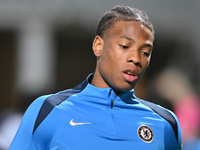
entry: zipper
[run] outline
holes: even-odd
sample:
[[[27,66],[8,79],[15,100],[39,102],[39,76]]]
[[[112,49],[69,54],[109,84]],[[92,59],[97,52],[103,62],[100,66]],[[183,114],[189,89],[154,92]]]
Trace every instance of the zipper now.
[[[114,101],[112,99],[111,101],[111,108],[113,108],[113,105]]]

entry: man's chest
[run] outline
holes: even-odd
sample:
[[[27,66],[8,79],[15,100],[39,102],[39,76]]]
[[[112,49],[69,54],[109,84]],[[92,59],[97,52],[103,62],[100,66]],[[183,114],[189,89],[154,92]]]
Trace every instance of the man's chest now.
[[[50,148],[55,149],[58,147],[58,149],[66,149],[73,150],[78,149],[85,150],[96,149],[94,150],[111,149],[119,150],[124,149],[134,149],[134,150],[146,148],[151,149],[164,149],[164,127],[162,122],[160,118],[154,114],[151,114],[150,112],[142,110],[124,110],[117,108],[113,107],[113,109],[102,110],[102,109],[85,110],[81,108],[82,109],[74,109],[69,112],[61,112],[62,115],[59,116],[57,125],[54,136],[50,145]]]

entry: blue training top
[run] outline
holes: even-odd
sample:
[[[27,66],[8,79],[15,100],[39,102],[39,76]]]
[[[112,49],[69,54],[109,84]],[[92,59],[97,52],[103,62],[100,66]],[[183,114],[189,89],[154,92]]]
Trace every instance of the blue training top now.
[[[136,98],[133,90],[129,92],[123,92],[116,96],[112,88],[99,88],[90,84],[93,75],[90,75],[86,80],[73,89],[67,90],[56,94],[39,97],[29,107],[25,113],[17,133],[11,145],[9,150],[60,150],[140,150],[144,149],[153,150],[181,150],[181,133],[178,121],[175,115],[170,111],[164,108],[149,102]]]

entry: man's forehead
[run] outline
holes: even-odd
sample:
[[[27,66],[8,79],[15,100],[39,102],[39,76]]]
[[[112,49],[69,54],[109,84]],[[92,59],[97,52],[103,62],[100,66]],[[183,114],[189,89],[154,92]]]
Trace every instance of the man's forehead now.
[[[120,20],[118,21],[117,21],[111,26],[109,30],[112,30],[118,28],[118,29],[123,28],[121,29],[128,28],[139,28],[137,29],[141,28],[147,30],[149,30],[153,35],[153,33],[146,25],[139,21],[133,21],[135,20],[130,21],[126,21]]]
[[[114,35],[120,34],[122,34],[122,36],[120,35],[120,38],[126,38],[128,40],[132,40],[128,37],[130,36],[123,36],[126,35],[135,35],[137,34],[146,36],[151,40],[149,41],[153,41],[154,40],[154,36],[152,32],[147,26],[142,23],[138,21],[119,21],[115,23],[115,24],[109,32]]]

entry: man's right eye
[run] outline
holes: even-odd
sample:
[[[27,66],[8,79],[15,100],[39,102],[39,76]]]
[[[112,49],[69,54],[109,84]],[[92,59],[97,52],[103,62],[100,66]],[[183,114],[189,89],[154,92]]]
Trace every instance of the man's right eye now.
[[[121,45],[119,46],[123,49],[128,49],[129,47],[125,45]]]

